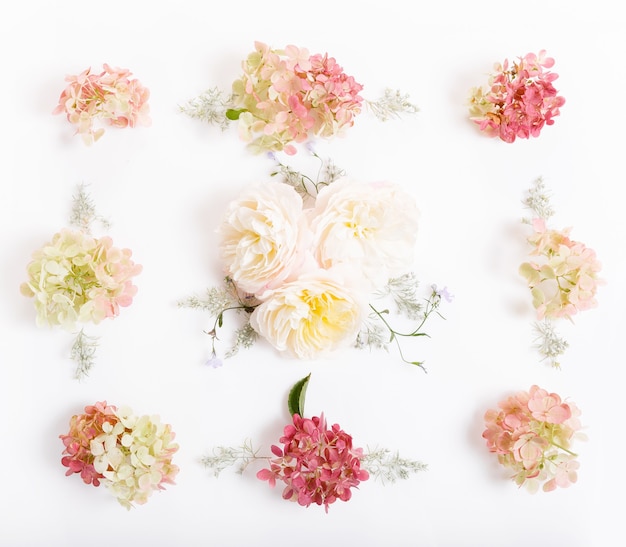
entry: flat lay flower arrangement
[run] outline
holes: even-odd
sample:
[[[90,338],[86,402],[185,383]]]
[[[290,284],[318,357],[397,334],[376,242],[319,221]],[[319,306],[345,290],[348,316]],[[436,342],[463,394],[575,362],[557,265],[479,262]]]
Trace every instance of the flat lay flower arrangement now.
[[[426,470],[427,466],[421,462],[403,458],[387,449],[364,450],[353,446],[353,438],[337,424],[329,426],[323,413],[309,418],[304,417],[305,394],[310,379],[310,374],[296,383],[290,391],[287,406],[292,419],[285,427],[279,441],[283,446],[271,445],[271,455],[260,455],[249,440],[238,447],[218,446],[202,459],[204,465],[213,472],[216,478],[227,467],[236,466],[241,475],[252,462],[261,461],[269,466],[257,472],[256,477],[273,488],[281,481],[284,485],[282,498],[308,508],[312,504],[324,506],[327,513],[331,504],[337,501],[349,501],[352,497],[352,489],[356,489],[372,475],[383,482],[394,482],[399,479],[407,479],[411,474]]]
[[[70,354],[76,365],[75,378],[81,378],[87,375],[94,363],[97,338],[84,333],[85,324],[96,325],[106,319],[113,319],[119,315],[121,308],[130,306],[137,291],[134,278],[142,271],[142,267],[133,261],[131,249],[115,247],[110,236],[95,237],[91,234],[92,226],[97,220],[107,225],[107,221],[98,216],[84,185],[79,185],[74,196],[70,225],[53,235],[52,239],[35,251],[27,268],[28,279],[20,287],[22,295],[33,299],[36,312],[36,322],[38,326],[60,327],[69,332],[78,331]]]
[[[326,54],[310,54],[307,49],[289,45],[282,49],[275,49],[261,42],[255,42],[255,49],[242,63],[243,75],[233,82],[231,93],[213,87],[180,107],[185,114],[225,129],[231,121],[237,122],[239,136],[253,152],[282,151],[289,155],[297,153],[296,144],[303,143],[314,137],[330,138],[340,134],[353,125],[356,116],[366,107],[378,118],[384,121],[404,113],[416,113],[418,109],[405,94],[388,89],[378,101],[367,101],[360,94],[364,86],[347,74],[334,58]]]
[[[422,329],[430,315],[438,314],[442,298],[452,299],[447,291],[432,287],[424,297],[420,296],[416,276],[412,271],[419,213],[414,199],[397,184],[389,182],[364,182],[350,179],[331,162],[326,162],[313,153],[322,163],[323,181],[302,174],[276,160],[274,176],[283,177],[251,185],[229,204],[218,227],[219,253],[226,277],[225,286],[210,288],[204,297],[193,296],[181,301],[180,306],[209,311],[214,321],[207,331],[212,341],[211,365],[222,364],[215,345],[227,312],[238,311],[244,319],[226,356],[232,356],[242,347],[251,347],[260,336],[285,356],[303,359],[325,357],[346,346],[387,348],[392,343],[396,345],[404,362],[422,366],[422,362],[404,357],[400,342],[402,338],[426,336]],[[394,313],[409,319],[414,324],[406,333],[392,326]],[[393,301],[392,309],[377,307],[376,299],[387,297]]]
[[[559,367],[559,357],[567,350],[568,342],[556,332],[555,323],[560,320],[568,320],[573,322],[573,316],[582,311],[597,307],[596,294],[599,286],[605,282],[599,277],[601,266],[594,250],[584,244],[569,237],[571,227],[560,230],[549,228],[546,223],[555,214],[550,202],[550,197],[543,180],[539,177],[530,190],[525,205],[533,212],[533,218],[522,220],[532,227],[533,232],[527,239],[532,249],[530,253],[532,260],[524,263],[520,266],[519,271],[526,281],[531,292],[533,306],[536,310],[537,321],[533,324],[537,335],[537,349],[544,359],[548,359],[552,366]]]
[[[222,128],[236,123],[240,138],[254,154],[264,152],[273,165],[265,179],[247,186],[229,202],[215,228],[218,239],[216,254],[223,268],[223,284],[178,301],[179,306],[208,313],[209,365],[215,367],[261,340],[282,356],[300,360],[328,358],[349,347],[397,351],[401,361],[424,369],[424,362],[405,354],[405,340],[426,337],[425,323],[454,297],[447,289],[431,285],[423,292],[413,269],[420,214],[415,199],[396,182],[357,180],[315,152],[313,141],[342,135],[365,109],[383,121],[418,111],[405,94],[388,89],[379,101],[369,101],[362,96],[364,86],[347,74],[334,58],[291,45],[279,50],[256,41],[229,93],[213,87],[179,108],[183,113]],[[76,336],[70,355],[76,364],[76,378],[84,378],[94,364],[97,338],[84,332],[85,326],[117,317],[138,292],[134,280],[143,268],[133,261],[131,249],[115,247],[111,238],[91,235],[95,223],[109,226],[97,213],[84,185],[77,186],[69,224],[33,253],[20,293],[34,300],[37,325],[63,328]],[[290,419],[277,443],[264,455],[248,439],[239,447],[216,446],[201,462],[217,476],[230,465],[242,473],[254,462],[266,465],[255,476],[272,486],[283,484],[282,498],[305,507],[350,501],[355,490],[372,477],[390,483],[426,469],[426,465],[385,449],[360,449],[338,424],[330,425],[323,413],[307,418],[303,406],[310,375],[293,385],[287,403]],[[156,416],[141,416],[101,400],[71,418],[69,433],[60,436],[64,446],[61,462],[69,475],[78,474],[86,485],[105,485],[126,509],[145,503],[153,493],[172,483],[180,470],[171,460],[179,448],[171,427]],[[579,466],[572,442],[584,439],[577,405],[535,385],[506,398],[485,413],[483,439],[517,485],[547,492],[574,484]],[[547,227],[553,212],[543,180],[538,178],[524,203],[531,211],[530,258],[518,268],[530,291],[536,315],[537,350],[556,368],[568,344],[555,330],[554,323],[595,306],[601,266],[593,250],[570,238],[570,228],[558,230]],[[486,86],[471,89],[470,118],[485,133],[512,144],[518,138],[538,137],[544,126],[553,124],[565,101],[554,87],[554,60],[543,50],[495,66]],[[99,74],[89,69],[69,77],[53,114],[64,114],[87,146],[99,140],[105,131],[98,123],[120,128],[150,125],[148,90],[130,71],[105,65]],[[314,177],[281,161],[280,152],[292,158],[297,152],[317,163]],[[225,331],[227,319],[235,324]]]
[[[157,415],[135,415],[129,407],[116,407],[103,401],[85,407],[84,413],[71,416],[69,433],[60,436],[64,446],[61,464],[68,468],[65,475],[79,474],[85,484],[99,487],[102,483],[114,495],[122,506],[130,510],[134,503],[143,505],[155,491],[164,490],[167,484],[173,484],[180,468],[172,463],[173,456],[178,450],[178,444],[174,442],[175,435],[169,424],[163,424]]]

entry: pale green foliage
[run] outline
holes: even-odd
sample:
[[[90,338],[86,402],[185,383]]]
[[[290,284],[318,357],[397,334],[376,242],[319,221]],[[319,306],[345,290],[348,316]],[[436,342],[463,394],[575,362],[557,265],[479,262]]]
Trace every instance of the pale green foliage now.
[[[236,472],[242,474],[251,461],[258,459],[269,459],[269,458],[257,456],[258,450],[254,450],[250,440],[246,440],[240,447],[229,447],[219,446],[214,448],[211,455],[206,456],[202,458],[201,463],[206,467],[213,471],[214,476],[218,477],[223,470],[233,466],[238,465]]]
[[[76,363],[77,367],[75,371],[75,379],[83,379],[88,373],[95,363],[95,355],[98,342],[98,338],[96,337],[86,335],[82,329],[77,335],[71,349],[70,358]]]
[[[409,478],[410,474],[427,470],[427,464],[418,461],[405,459],[400,457],[398,452],[393,453],[388,449],[378,448],[374,450],[370,450],[363,456],[362,463],[362,467],[372,476],[383,483],[388,482],[393,483],[400,479],[403,480]]]
[[[529,191],[528,196],[523,202],[526,207],[533,211],[536,218],[540,218],[546,220],[553,216],[555,213],[550,203],[550,196],[546,189],[545,184],[542,178],[538,177]],[[529,222],[527,218],[524,222]]]
[[[388,283],[381,293],[381,296],[390,295],[397,306],[397,312],[412,320],[422,319],[423,315],[423,304],[417,293],[419,283],[414,272],[410,272],[397,278],[390,279]]]
[[[248,321],[244,326],[238,329],[235,334],[235,340],[233,345],[230,350],[226,353],[225,357],[229,358],[233,356],[238,352],[240,348],[247,349],[253,346],[258,338],[258,334],[252,327]]]
[[[96,213],[95,206],[87,192],[85,184],[81,183],[77,187],[76,193],[72,196],[72,207],[70,215],[70,224],[77,227],[85,233],[90,234],[93,223],[97,220],[105,229],[110,227],[109,221],[100,216]]]
[[[237,297],[232,292],[228,283],[222,288],[214,287],[207,289],[204,297],[190,296],[178,302],[179,307],[195,309],[208,312],[213,316],[219,316],[224,310],[238,305]]]
[[[387,88],[381,98],[376,101],[366,101],[366,104],[377,118],[382,121],[387,121],[393,118],[399,118],[401,114],[413,114],[419,112],[419,108],[410,102],[408,94],[401,94],[399,90],[394,90]]]
[[[232,95],[224,92],[215,87],[205,91],[197,97],[190,100],[179,108],[181,112],[191,117],[219,127],[224,130],[229,126],[229,120],[226,115],[226,111],[232,106]]]
[[[552,321],[546,319],[542,322],[535,322],[533,326],[534,330],[537,335],[535,339],[535,347],[544,358],[549,360],[551,365],[556,368],[560,368],[560,364],[558,361],[559,356],[565,353],[569,345],[567,341],[557,334],[554,328]]]

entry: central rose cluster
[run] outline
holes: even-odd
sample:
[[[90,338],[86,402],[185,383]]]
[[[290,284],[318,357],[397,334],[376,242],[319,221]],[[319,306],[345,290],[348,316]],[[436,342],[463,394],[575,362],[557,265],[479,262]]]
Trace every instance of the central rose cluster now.
[[[302,198],[292,186],[278,182],[263,183],[251,187],[229,205],[217,233],[221,237],[220,252],[227,273],[241,291],[253,296],[259,301],[250,318],[251,326],[277,349],[299,358],[312,358],[323,355],[354,341],[364,319],[370,293],[383,287],[389,279],[405,274],[413,264],[418,214],[414,199],[396,185],[387,182],[363,183],[344,178],[324,187],[319,193],[313,207],[304,208]]]

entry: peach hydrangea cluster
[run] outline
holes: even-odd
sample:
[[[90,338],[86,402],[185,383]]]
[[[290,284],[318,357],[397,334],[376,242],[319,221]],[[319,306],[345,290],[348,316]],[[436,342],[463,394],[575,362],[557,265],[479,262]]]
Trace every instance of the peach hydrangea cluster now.
[[[560,108],[565,103],[565,99],[559,95],[553,84],[559,75],[549,70],[555,63],[554,59],[546,56],[546,50],[541,50],[539,54],[529,53],[510,65],[506,58],[503,64],[496,63],[494,67],[495,72],[489,75],[488,86],[476,87],[471,90],[470,105],[470,119],[476,123],[481,130],[492,136],[497,136],[505,142],[512,143],[518,138],[538,137],[543,127],[554,123],[554,118],[560,114]]]
[[[572,443],[575,438],[585,439],[580,432],[581,426],[579,419],[580,412],[574,403],[562,401],[559,395],[533,385],[528,392],[522,391],[500,402],[497,409],[491,409],[486,412],[484,417],[486,428],[482,435],[486,441],[490,452],[497,454],[498,461],[513,472],[511,477],[517,485],[527,487],[529,491],[536,492],[541,484],[544,492],[554,491],[557,487],[565,488],[576,482],[579,464],[576,460],[577,456],[571,449]]]
[[[105,131],[103,127],[95,128],[95,120],[100,119],[112,126],[123,128],[140,125],[149,126],[151,123],[148,100],[150,95],[149,90],[136,79],[130,79],[131,73],[128,69],[114,68],[104,63],[102,72],[98,74],[92,73],[90,67],[77,75],[69,75],[64,79],[69,84],[61,93],[58,106],[54,109],[53,114],[65,113],[69,122],[76,126],[76,131],[87,145],[91,145],[101,137]]]
[[[311,136],[331,137],[354,124],[354,117],[360,113],[363,100],[359,93],[363,87],[350,76],[346,75],[335,59],[325,54],[310,55],[307,49],[289,45],[284,50],[274,49],[261,42],[255,42],[255,51],[242,63],[244,75],[233,83],[233,107],[229,112],[233,119],[238,119],[240,136],[258,151],[283,151],[288,154],[296,154],[296,149],[291,142],[300,143],[305,141]]]
[[[135,416],[129,408],[118,409],[104,401],[85,407],[85,413],[71,417],[69,433],[60,436],[64,446],[62,465],[68,468],[66,475],[79,474],[85,484],[91,484],[96,487],[102,483],[114,494],[121,505],[129,509],[135,504],[145,504],[154,491],[163,490],[166,484],[173,484],[179,469],[171,460],[178,448],[170,425],[161,423],[159,416]]]
[[[71,331],[78,323],[92,322],[96,324],[106,318],[116,317],[122,308],[130,305],[138,289],[131,281],[143,268],[133,262],[131,250],[114,247],[111,237],[95,238],[80,230],[64,229],[54,235],[51,241],[33,253],[33,259],[27,267],[28,281],[21,284],[22,295],[34,298],[38,325],[59,325]]]
[[[534,233],[528,240],[533,247],[531,255],[541,257],[541,261],[524,262],[520,267],[520,273],[526,280],[531,291],[538,319],[570,318],[579,311],[590,309],[598,305],[595,296],[600,280],[598,276],[602,264],[597,260],[595,252],[581,243],[570,239],[569,235],[570,229],[559,230],[547,229],[545,219],[536,217],[532,222]]]
[[[262,469],[257,474],[257,478],[268,482],[273,488],[277,480],[284,482],[283,498],[307,507],[313,504],[324,505],[327,513],[329,505],[338,500],[347,501],[352,497],[351,489],[369,478],[368,472],[361,468],[363,453],[362,449],[353,447],[352,437],[335,424],[328,428],[324,415],[309,419],[293,414],[293,423],[284,427],[284,434],[280,439],[283,447],[272,445],[271,450],[275,457],[270,460],[270,469]]]
[[[304,208],[302,198],[292,186],[279,182],[258,184],[247,189],[228,206],[218,231],[220,239],[220,252],[226,274],[247,297],[257,301],[249,320],[252,328],[279,350],[298,358],[311,358],[324,355],[355,340],[366,313],[369,296],[393,277],[405,274],[412,265],[417,228],[418,212],[413,198],[391,182],[363,183],[344,178],[320,189],[313,207]]]

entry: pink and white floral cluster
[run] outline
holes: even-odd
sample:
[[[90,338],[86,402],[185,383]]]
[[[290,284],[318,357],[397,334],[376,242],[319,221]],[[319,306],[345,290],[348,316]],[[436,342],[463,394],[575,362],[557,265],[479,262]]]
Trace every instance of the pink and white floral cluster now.
[[[172,463],[172,457],[179,447],[173,440],[175,436],[170,425],[162,424],[158,416],[137,416],[128,408],[117,408],[103,401],[85,407],[85,413],[71,417],[69,433],[60,436],[65,447],[61,464],[68,468],[66,475],[79,474],[85,483],[98,487],[102,482],[115,495],[121,505],[130,510],[133,503],[145,504],[154,491],[163,490],[166,484],[173,484],[179,468]]]
[[[249,319],[251,327],[279,350],[297,358],[312,358],[323,355],[354,341],[364,319],[371,293],[385,285],[389,279],[406,273],[413,264],[418,214],[413,198],[396,185],[388,182],[365,183],[343,178],[321,189],[313,206],[305,208],[302,197],[292,186],[279,182],[257,184],[247,189],[229,205],[219,228],[220,254],[227,274],[247,297],[252,296],[258,303]]]
[[[583,244],[569,238],[570,228],[562,230],[547,229],[544,218],[535,218],[532,222],[534,233],[528,240],[533,247],[531,255],[541,257],[540,261],[524,262],[520,267],[520,273],[526,280],[533,296],[533,305],[536,309],[538,319],[570,318],[578,312],[592,308],[598,305],[595,296],[601,280],[597,277],[602,267],[594,251]]]
[[[151,122],[148,101],[150,93],[137,79],[130,79],[131,73],[128,69],[114,68],[104,63],[104,70],[98,74],[92,73],[90,67],[78,75],[68,75],[64,80],[69,83],[60,95],[59,102],[52,114],[65,113],[69,122],[76,126],[76,131],[82,138],[86,145],[90,145],[101,137],[105,131],[103,127],[95,128],[95,120],[100,119],[112,126],[123,128],[140,125],[149,126]]]
[[[283,447],[272,445],[271,450],[275,457],[270,460],[270,469],[262,469],[257,474],[257,478],[268,481],[271,487],[275,486],[277,480],[286,483],[282,494],[283,498],[307,507],[313,504],[324,505],[327,513],[329,505],[338,500],[347,501],[352,497],[351,489],[369,478],[368,472],[361,468],[363,453],[362,449],[353,447],[352,437],[335,424],[328,428],[324,415],[309,419],[293,414],[293,423],[284,427],[284,435],[280,439]]]
[[[296,149],[291,142],[302,143],[312,136],[330,137],[353,125],[355,116],[360,113],[363,100],[359,93],[363,88],[353,77],[346,75],[335,59],[325,54],[310,55],[307,49],[289,45],[284,50],[274,49],[261,42],[255,42],[255,49],[242,64],[244,75],[233,83],[233,108],[239,115],[239,133],[243,140],[251,143],[253,148],[262,151],[284,151],[288,154],[296,154]]]
[[[542,483],[544,491],[548,492],[560,487],[565,488],[576,482],[579,464],[576,460],[577,455],[570,450],[574,438],[585,438],[580,432],[581,426],[579,419],[580,412],[574,403],[562,401],[558,394],[552,393],[533,385],[528,392],[522,391],[500,402],[497,409],[489,409],[484,416],[486,427],[482,435],[486,441],[490,452],[496,453],[500,463],[513,471],[512,479],[520,486],[524,485],[532,492],[536,492]]]
[[[560,108],[565,103],[565,99],[559,95],[553,84],[559,75],[549,70],[555,63],[554,59],[546,56],[546,50],[541,50],[538,55],[529,53],[510,65],[506,58],[503,64],[496,63],[494,67],[495,72],[489,75],[488,86],[472,88],[470,100],[470,119],[476,123],[481,130],[492,136],[498,136],[505,142],[512,143],[517,138],[538,137],[544,125],[552,125],[555,117],[560,114]]]
[[[69,330],[73,329],[77,323],[92,322],[96,324],[106,318],[116,317],[122,308],[130,305],[138,289],[131,281],[143,268],[133,262],[131,250],[114,247],[111,237],[95,238],[79,230],[64,229],[54,235],[51,241],[33,253],[33,259],[27,267],[28,281],[21,284],[21,293],[34,299],[37,315],[37,324],[60,325]]]

